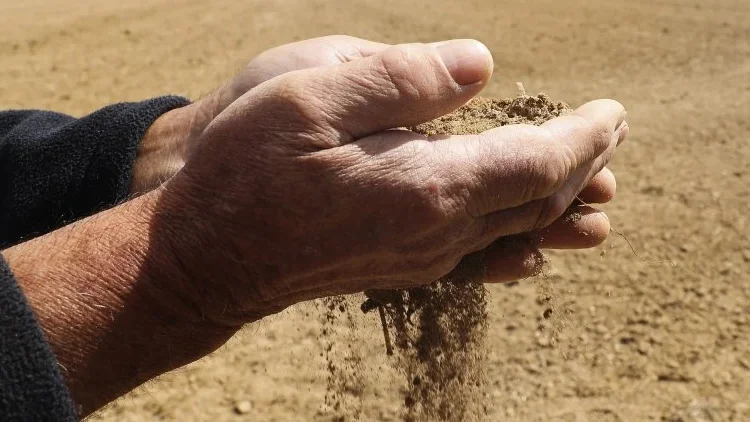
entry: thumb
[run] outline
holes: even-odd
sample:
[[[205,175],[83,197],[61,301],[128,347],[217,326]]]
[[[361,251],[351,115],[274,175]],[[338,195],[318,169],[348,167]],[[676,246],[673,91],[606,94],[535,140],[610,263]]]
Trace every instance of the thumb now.
[[[323,143],[316,142],[316,146],[326,148],[335,147],[386,129],[414,125],[442,116],[461,106],[483,89],[492,73],[493,64],[490,52],[483,44],[474,40],[454,40],[431,44],[407,44],[390,47],[377,54],[349,63],[291,72],[268,81],[249,93],[254,98],[246,109],[273,110],[271,116],[267,110],[260,125],[292,128],[296,131],[302,130]],[[248,110],[249,115],[258,114]]]

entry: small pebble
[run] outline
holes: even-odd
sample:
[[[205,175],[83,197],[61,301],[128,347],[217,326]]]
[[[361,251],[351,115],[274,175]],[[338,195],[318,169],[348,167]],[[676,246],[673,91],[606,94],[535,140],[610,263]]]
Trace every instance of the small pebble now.
[[[241,401],[235,404],[234,411],[238,414],[245,414],[249,413],[252,409],[252,406],[250,402],[245,400],[246,401]]]

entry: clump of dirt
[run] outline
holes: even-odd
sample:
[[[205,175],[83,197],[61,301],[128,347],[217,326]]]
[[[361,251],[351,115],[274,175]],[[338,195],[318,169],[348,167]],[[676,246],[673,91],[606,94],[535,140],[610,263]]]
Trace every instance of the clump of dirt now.
[[[520,95],[512,99],[501,99],[477,98],[452,113],[409,129],[429,136],[436,135],[465,134],[477,134],[496,127],[514,124],[527,124],[540,125],[548,120],[570,112],[568,105],[562,102],[554,102],[545,94],[541,93],[536,96]]]
[[[487,327],[487,293],[483,283],[486,279],[484,253],[480,251],[465,257],[451,273],[429,285],[405,290],[375,290],[366,292],[368,299],[362,306],[363,312],[378,309],[382,321],[388,354],[396,354],[391,361],[406,378],[407,386],[404,391],[404,419],[409,422],[426,421],[463,421],[482,420],[487,411],[482,406],[484,393],[483,365],[486,355],[484,344]],[[522,123],[538,125],[569,111],[567,104],[552,101],[544,94],[529,96],[524,94],[513,99],[499,100],[479,98],[443,117],[409,129],[425,135],[476,134],[500,126]]]

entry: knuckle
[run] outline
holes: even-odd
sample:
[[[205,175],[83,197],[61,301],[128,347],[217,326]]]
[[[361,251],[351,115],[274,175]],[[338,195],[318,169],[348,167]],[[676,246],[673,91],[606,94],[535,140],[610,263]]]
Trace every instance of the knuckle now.
[[[442,163],[438,163],[430,143],[425,141],[423,142],[411,142],[403,146],[406,152],[399,154],[401,162],[396,164],[401,173],[401,178],[404,185],[401,190],[407,207],[407,212],[416,215],[421,221],[423,226],[429,227],[442,226],[454,216],[459,206],[456,195],[452,193],[451,185],[443,170]]]
[[[339,35],[329,35],[318,39],[328,46],[338,62],[345,63],[364,57],[362,51],[358,46],[362,39],[347,35],[337,34]]]
[[[267,98],[275,103],[275,113],[281,113],[287,117],[292,117],[292,122],[297,121],[314,122],[317,118],[317,111],[319,108],[315,106],[315,96],[310,95],[306,86],[295,78],[282,78],[285,79],[276,85],[273,94]]]
[[[294,169],[315,178],[321,182],[337,182],[353,169],[356,169],[358,164],[358,157],[353,153],[346,153],[346,151],[338,151],[326,149],[322,150],[300,155],[295,159],[292,165]]]
[[[306,107],[306,90],[302,83],[298,79],[286,76],[280,79],[280,83],[275,84],[273,95],[268,98],[273,98],[282,105],[288,105],[293,108],[302,107]]]
[[[434,179],[422,177],[418,177],[413,181],[408,184],[407,194],[409,207],[408,212],[413,213],[419,217],[423,225],[429,227],[441,226],[450,220],[452,214],[450,205],[444,196],[444,187]]]
[[[321,96],[316,94],[306,81],[302,81],[297,78],[281,76],[274,85],[272,93],[264,96],[266,116],[263,116],[264,127],[273,129],[275,133],[284,136],[290,135],[316,149],[327,148],[336,145],[337,132],[327,123],[330,119],[330,107],[322,102]]]
[[[490,208],[491,198],[491,189],[487,179],[491,178],[486,171],[471,158],[471,154],[464,150],[465,146],[459,146],[459,150],[450,150],[444,151],[440,156],[436,157],[433,168],[433,178],[441,182],[443,189],[443,200],[453,210],[463,216],[478,217]]]

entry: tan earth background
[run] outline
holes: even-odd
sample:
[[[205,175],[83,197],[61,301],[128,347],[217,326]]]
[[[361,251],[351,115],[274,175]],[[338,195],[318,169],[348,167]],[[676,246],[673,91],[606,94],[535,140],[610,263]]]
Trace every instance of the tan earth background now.
[[[274,1],[122,0],[41,0],[20,2],[0,0],[0,108],[45,108],[81,115],[109,103],[173,93],[197,98],[223,82],[261,50],[292,41],[338,32],[391,43],[471,37],[484,41],[495,55],[495,77],[484,95],[498,97],[516,95],[516,81],[522,81],[529,92],[541,92],[574,105],[602,96],[618,99],[628,107],[631,134],[612,165],[618,177],[618,197],[606,208],[614,226],[631,241],[613,234],[602,247],[585,252],[553,252],[547,276],[512,286],[491,286],[487,373],[491,380],[483,399],[491,413],[487,420],[532,421],[750,421],[750,216],[750,2],[738,0],[569,0],[503,1],[481,0],[414,2],[399,0]],[[143,386],[90,418],[95,421],[328,421],[352,418],[324,405],[328,374],[321,354],[328,342],[339,348],[350,343],[362,358],[365,381],[352,394],[348,410],[366,420],[399,420],[401,378],[389,373],[376,316],[361,316],[355,331],[342,321],[321,337],[321,311],[313,304],[303,304],[247,328],[212,356]],[[554,319],[541,318],[545,305],[535,301],[541,284],[556,291]]]

